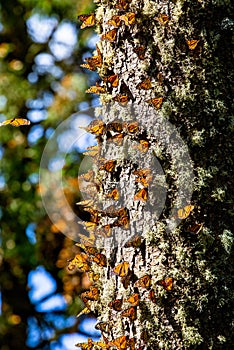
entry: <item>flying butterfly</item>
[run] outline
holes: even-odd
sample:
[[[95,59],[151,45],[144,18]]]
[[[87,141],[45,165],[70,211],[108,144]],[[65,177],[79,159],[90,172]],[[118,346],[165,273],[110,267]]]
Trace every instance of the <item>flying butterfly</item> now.
[[[135,22],[135,13],[131,12],[127,12],[129,13],[126,13],[120,16],[120,18],[123,22],[124,20],[124,22],[126,26],[130,26],[134,24]]]
[[[17,127],[25,125],[30,125],[30,121],[26,119],[20,118],[11,118],[13,119],[9,119],[4,121],[0,123],[0,127],[5,125],[9,125],[9,124],[13,126]]]
[[[144,46],[139,46],[133,49],[133,50],[137,55],[140,60],[144,60],[145,59],[145,55],[146,49]]]
[[[120,276],[120,277],[124,277],[124,276],[128,275],[129,269],[129,263],[125,261],[121,263],[116,266],[113,270],[113,272]]]
[[[103,81],[110,83],[112,87],[117,87],[119,83],[119,78],[117,74],[114,74],[107,77],[105,77],[104,76]]]
[[[108,306],[116,311],[121,311],[123,302],[122,299],[116,299],[112,301],[108,304]]]
[[[158,109],[160,109],[162,105],[163,101],[163,97],[159,97],[157,98],[153,98],[146,101],[148,103],[154,107]]]
[[[114,339],[107,344],[113,346],[117,347],[118,350],[126,350],[128,346],[128,340],[127,336],[121,336],[119,337],[115,339]]]
[[[144,202],[146,202],[148,198],[148,192],[147,188],[143,188],[139,190],[134,196],[134,200],[138,200]]]
[[[190,50],[194,50],[197,46],[200,40],[187,40],[187,44]]]
[[[139,294],[137,293],[132,294],[128,299],[127,297],[126,302],[128,302],[132,304],[132,306],[138,306],[139,304]]]
[[[134,285],[137,287],[148,288],[151,286],[151,275],[146,274],[146,275],[143,276],[136,281]]]
[[[158,17],[155,18],[162,24],[165,25],[168,23],[169,19],[169,17],[165,14],[159,14]]]
[[[173,286],[173,279],[172,277],[168,277],[163,280],[158,281],[157,284],[164,286],[162,287],[167,291],[171,291]]]
[[[152,88],[152,84],[150,78],[147,78],[144,80],[135,87],[138,89],[148,90]]]
[[[189,216],[191,212],[194,208],[194,206],[192,205],[188,205],[183,208],[178,210],[177,213],[177,217],[180,219],[185,219]]]
[[[83,29],[87,27],[91,27],[95,25],[95,17],[94,13],[90,13],[92,14],[83,14],[78,16],[78,19],[82,22],[83,22],[80,28]]]
[[[137,317],[137,315],[136,308],[132,306],[131,307],[121,312],[121,317],[127,317],[132,321],[136,319]]]
[[[112,42],[116,41],[117,35],[117,29],[115,28],[109,31],[104,34],[102,34],[101,39],[101,40],[105,40],[111,42]]]

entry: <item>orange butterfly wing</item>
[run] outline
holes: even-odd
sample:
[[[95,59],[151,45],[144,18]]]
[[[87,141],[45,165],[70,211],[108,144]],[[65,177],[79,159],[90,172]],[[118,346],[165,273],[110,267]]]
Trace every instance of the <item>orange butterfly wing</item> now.
[[[147,274],[143,276],[136,281],[134,285],[137,287],[148,288],[150,287],[151,283],[151,276]]]
[[[153,98],[146,101],[148,103],[158,109],[160,109],[162,105],[163,101],[163,98],[161,97],[157,97],[159,98]]]
[[[194,206],[192,205],[188,205],[183,208],[178,210],[177,213],[177,217],[180,219],[184,219],[188,217],[193,209],[194,209]]]
[[[126,336],[121,336],[119,337],[115,339],[114,339],[107,344],[109,345],[116,346],[118,350],[123,350],[127,349],[128,345],[128,340]]]
[[[139,89],[148,90],[152,88],[152,84],[150,78],[147,78],[144,80],[136,86],[138,90]]]
[[[127,317],[131,320],[133,321],[134,320],[138,317],[137,316],[136,308],[132,306],[133,307],[131,307],[127,309],[122,312],[121,311],[121,316],[123,317]]]
[[[194,50],[197,46],[200,40],[187,40],[187,42],[189,49]]]
[[[172,277],[168,277],[163,280],[161,280],[157,282],[158,284],[163,286],[165,290],[170,291],[172,290],[173,284],[173,279]]]
[[[87,14],[79,15],[78,18],[79,20],[83,22],[80,28],[83,29],[87,27],[90,27],[95,25],[95,18],[94,13],[93,13],[86,15]]]
[[[113,270],[113,272],[120,276],[120,277],[124,277],[124,276],[128,275],[129,269],[129,263],[125,261],[124,262],[117,265]]]
[[[9,124],[13,126],[17,127],[25,125],[30,125],[30,121],[26,119],[20,118],[15,118],[7,120],[6,120],[0,123],[0,127],[4,125],[9,125]]]
[[[143,202],[147,201],[148,197],[148,193],[147,188],[143,188],[137,192],[134,197],[134,200],[144,201]]]
[[[105,40],[111,42],[117,41],[116,40],[117,36],[117,32],[116,28],[115,28],[111,30],[101,36],[101,40]]]

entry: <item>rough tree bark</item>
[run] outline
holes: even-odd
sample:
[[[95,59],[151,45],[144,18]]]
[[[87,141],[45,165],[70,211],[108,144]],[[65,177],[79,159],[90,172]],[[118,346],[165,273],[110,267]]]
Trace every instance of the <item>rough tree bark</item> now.
[[[232,274],[231,249],[233,241],[232,225],[232,180],[231,169],[233,164],[231,148],[232,77],[233,71],[231,40],[234,26],[231,16],[233,12],[231,1],[202,1],[101,0],[97,2],[96,18],[97,30],[101,37],[95,61],[87,61],[90,69],[98,67],[98,72],[104,82],[105,92],[100,96],[103,106],[96,111],[98,117],[104,120],[90,126],[89,131],[98,134],[99,148],[99,161],[95,158],[95,185],[98,189],[94,204],[84,209],[90,211],[94,226],[89,228],[89,238],[83,238],[84,247],[92,262],[92,272],[99,275],[91,291],[82,295],[88,307],[97,314],[104,343],[95,344],[90,341],[90,348],[149,349],[231,349],[233,345],[231,335]],[[95,242],[103,256],[89,249],[88,245]],[[189,161],[191,157],[194,179],[191,173]],[[102,210],[97,204],[98,200],[103,202]],[[194,185],[190,199],[191,183]]]

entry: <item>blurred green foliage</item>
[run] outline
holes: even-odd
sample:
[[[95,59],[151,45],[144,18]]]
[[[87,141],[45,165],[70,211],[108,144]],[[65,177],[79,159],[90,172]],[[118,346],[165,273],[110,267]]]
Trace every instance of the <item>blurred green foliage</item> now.
[[[79,103],[87,99],[87,105],[91,104],[91,97],[85,94],[90,77],[78,68],[83,61],[83,55],[91,52],[94,47],[86,45],[93,36],[93,31],[88,29],[78,34],[78,41],[74,46],[69,57],[60,60],[56,58],[51,45],[56,31],[62,23],[69,23],[78,29],[77,16],[82,13],[89,13],[93,8],[93,2],[89,0],[14,0],[0,3],[0,121],[20,116],[25,118],[29,116],[32,111],[39,113],[39,118],[29,126],[17,128],[6,126],[0,128],[0,196],[1,200],[0,217],[1,221],[0,242],[0,287],[2,303],[2,312],[0,316],[0,350],[29,349],[27,344],[28,320],[34,316],[41,325],[44,314],[36,311],[28,296],[28,274],[39,265],[43,265],[57,281],[57,291],[64,294],[69,305],[67,315],[78,311],[81,306],[73,299],[81,287],[82,276],[69,276],[66,270],[66,261],[75,255],[74,243],[54,229],[42,206],[38,181],[38,175],[41,156],[48,137],[48,132],[53,130],[60,122],[79,110]],[[29,19],[36,15],[45,20],[55,19],[55,25],[46,41],[36,41],[29,32]],[[36,58],[40,54],[47,54],[53,58],[53,64],[46,70],[40,72]],[[25,232],[30,223],[36,223],[36,242],[32,243]],[[77,200],[78,186],[74,185],[69,191],[71,203]],[[35,347],[39,349],[49,349],[50,339],[41,338],[41,342]],[[39,134],[34,140],[32,130],[38,125]],[[77,324],[72,328],[75,332]],[[60,328],[59,335],[63,334]]]

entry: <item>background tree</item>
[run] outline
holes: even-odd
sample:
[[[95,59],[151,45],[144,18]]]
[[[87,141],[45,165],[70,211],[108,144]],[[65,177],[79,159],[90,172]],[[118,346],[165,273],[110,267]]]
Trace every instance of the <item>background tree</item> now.
[[[91,124],[87,130],[97,135],[99,159],[95,155],[94,162],[98,171],[93,180],[98,188],[97,195],[89,194],[93,202],[80,203],[92,215],[87,238],[82,237],[82,245],[92,263],[92,272],[100,276],[88,293],[81,294],[88,308],[97,313],[100,322],[96,327],[102,330],[103,341],[95,345],[100,348],[140,349],[231,349],[233,345],[231,328],[232,282],[232,268],[231,251],[233,240],[231,226],[233,222],[232,181],[231,169],[233,165],[231,147],[233,62],[231,48],[231,38],[233,34],[232,6],[230,1],[148,1],[106,1],[97,1],[96,20],[97,30],[101,37],[93,60],[88,62],[90,70],[96,65],[104,83],[92,88],[94,92],[101,93],[103,108],[96,113],[104,118]],[[177,202],[178,190],[183,181],[178,184],[178,170],[173,159],[183,156],[171,134],[168,143],[169,153],[161,139],[168,136],[164,126],[169,123],[176,127],[189,149],[194,173],[192,198],[186,198],[188,203]],[[150,152],[158,159],[164,170],[167,186],[166,205],[158,219],[155,197],[160,186],[166,188],[149,162]],[[135,141],[145,160],[143,170],[135,161],[131,146]],[[97,253],[89,248],[90,243],[104,248]],[[134,237],[123,246],[121,238],[130,234]],[[93,343],[89,340],[89,345],[76,344],[84,348],[92,348]],[[156,136],[150,132],[155,124],[158,129]],[[101,208],[98,198],[105,202]],[[188,180],[184,175],[184,189]],[[110,208],[109,198],[114,199]],[[97,57],[101,63],[101,68],[97,64]],[[170,223],[178,223],[170,229]],[[156,191],[152,189],[155,180]],[[150,204],[156,209],[150,211]]]

